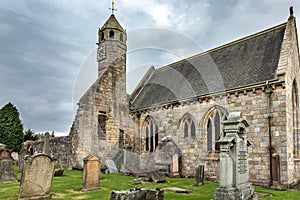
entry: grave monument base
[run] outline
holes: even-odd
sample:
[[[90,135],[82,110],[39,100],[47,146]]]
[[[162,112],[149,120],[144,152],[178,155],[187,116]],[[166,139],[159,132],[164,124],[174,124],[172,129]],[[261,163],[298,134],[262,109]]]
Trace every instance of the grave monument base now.
[[[18,198],[18,200],[47,200],[51,198],[51,195],[46,195],[42,196],[29,197],[25,198],[27,197],[22,198]]]
[[[214,194],[214,200],[246,200],[253,199],[254,195],[254,186],[250,183],[244,183],[246,184],[242,184],[236,187],[225,187],[227,188],[221,187],[217,188],[216,192]]]

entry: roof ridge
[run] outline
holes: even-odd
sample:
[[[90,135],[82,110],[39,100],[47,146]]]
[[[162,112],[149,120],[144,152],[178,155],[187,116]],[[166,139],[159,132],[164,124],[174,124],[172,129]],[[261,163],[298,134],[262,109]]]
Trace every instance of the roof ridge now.
[[[244,37],[233,41],[217,47],[211,49],[200,53],[183,59],[166,65],[159,68],[156,68],[155,72],[161,71],[162,70],[168,67],[173,67],[173,66],[187,61],[201,56],[209,54],[218,50],[223,49],[230,46],[243,42],[248,40],[259,36],[270,32],[278,29],[284,26],[286,26],[287,22],[285,22],[283,23],[278,25],[264,30],[250,35]]]

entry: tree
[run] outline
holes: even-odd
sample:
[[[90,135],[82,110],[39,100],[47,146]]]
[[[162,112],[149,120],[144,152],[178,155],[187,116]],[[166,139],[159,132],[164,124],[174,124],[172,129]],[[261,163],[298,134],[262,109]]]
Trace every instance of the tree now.
[[[22,149],[23,142],[24,140],[23,127],[22,123],[20,119],[19,111],[17,109],[13,104],[9,102],[9,103],[4,106],[4,107],[0,109],[0,143],[2,143],[6,145],[6,147],[13,151],[18,152]]]
[[[24,141],[24,142],[28,140],[34,141],[38,139],[38,135],[34,133],[35,132],[30,129],[29,128],[26,132],[25,130]]]

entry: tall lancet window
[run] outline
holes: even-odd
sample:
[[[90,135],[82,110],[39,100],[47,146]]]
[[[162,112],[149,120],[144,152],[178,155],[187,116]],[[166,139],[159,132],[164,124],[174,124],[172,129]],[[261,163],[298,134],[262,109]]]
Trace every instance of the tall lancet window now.
[[[195,123],[190,114],[187,114],[183,117],[181,126],[183,127],[184,138],[195,138],[196,132],[196,128]]]
[[[294,81],[292,89],[292,104],[293,124],[293,149],[294,157],[296,158],[300,158],[300,141],[299,124],[299,105],[297,87],[296,82]]]
[[[106,125],[107,117],[106,112],[101,112],[100,110],[98,117],[98,138],[101,140],[106,140]]]
[[[145,137],[145,145],[144,150],[148,152],[154,152],[158,144],[158,127],[155,121],[151,117],[147,117],[147,118],[144,125]]]
[[[210,110],[207,115],[206,118],[204,125],[207,135],[207,150],[210,151],[216,150],[220,150],[220,147],[218,143],[217,142],[220,138],[224,136],[223,133],[222,129],[223,129],[222,125],[222,121],[227,119],[227,113],[223,108],[219,107],[215,107],[211,109]]]

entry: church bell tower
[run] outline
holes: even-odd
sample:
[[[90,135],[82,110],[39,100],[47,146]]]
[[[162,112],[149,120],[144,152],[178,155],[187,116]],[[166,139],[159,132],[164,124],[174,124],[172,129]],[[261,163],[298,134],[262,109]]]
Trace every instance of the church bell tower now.
[[[114,5],[114,1],[112,1],[112,13],[108,19],[104,24],[99,30],[98,35],[98,44],[97,42],[98,48],[97,52],[98,72],[98,76],[100,76],[107,67],[113,64],[115,60],[119,59],[124,56],[124,61],[126,62],[126,58],[127,46],[126,44],[127,36],[126,32],[122,27],[116,18],[114,14],[115,9]],[[125,72],[123,73],[126,73],[126,67],[125,68]]]

